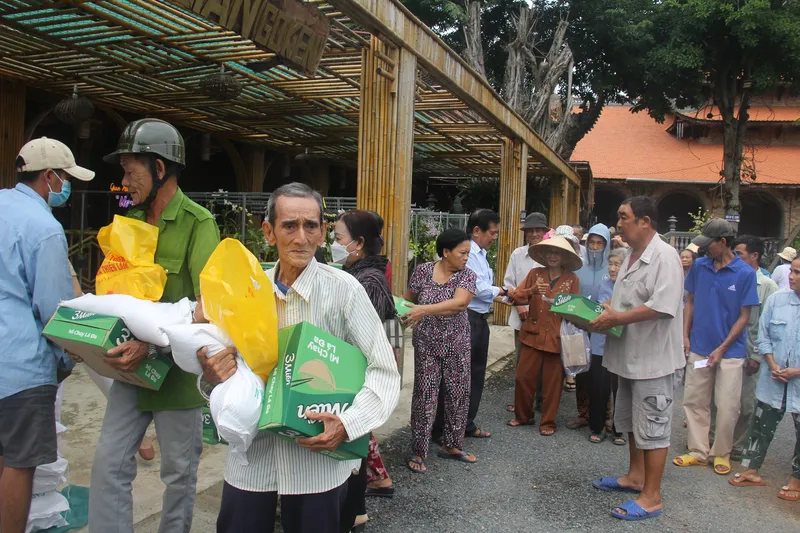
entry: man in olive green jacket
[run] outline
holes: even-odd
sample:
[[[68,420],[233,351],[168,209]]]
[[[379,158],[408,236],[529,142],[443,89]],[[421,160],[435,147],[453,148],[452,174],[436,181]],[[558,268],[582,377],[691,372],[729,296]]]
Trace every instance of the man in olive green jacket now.
[[[154,391],[115,381],[110,391],[106,412],[92,470],[89,509],[89,533],[133,533],[133,513],[131,484],[136,476],[136,453],[150,422],[154,421],[162,459],[161,476],[165,488],[159,533],[190,533],[199,461],[202,448],[202,429],[201,408],[205,403],[196,388],[197,377],[173,365],[159,391]],[[120,164],[125,172],[121,183],[128,188],[134,207],[127,216],[158,226],[159,232],[155,261],[167,271],[167,279],[162,302],[176,302],[184,297],[200,300],[199,275],[219,241],[219,231],[213,215],[184,195],[177,183],[180,172],[185,166],[185,146],[181,135],[171,124],[155,119],[142,119],[129,124],[120,138],[118,150],[105,158],[107,162]],[[109,360],[109,364],[123,371],[133,371],[142,360],[160,349],[134,339],[111,350],[120,357]],[[195,308],[195,321],[203,321],[201,305]]]

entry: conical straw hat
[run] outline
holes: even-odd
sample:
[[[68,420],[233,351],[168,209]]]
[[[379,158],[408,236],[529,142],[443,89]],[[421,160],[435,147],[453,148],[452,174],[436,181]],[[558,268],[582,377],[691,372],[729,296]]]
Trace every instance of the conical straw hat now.
[[[542,265],[546,266],[545,253],[550,250],[556,249],[567,253],[567,259],[563,267],[574,272],[583,266],[582,258],[574,251],[573,246],[565,237],[555,236],[538,244],[531,246],[529,250],[529,254],[533,260]]]

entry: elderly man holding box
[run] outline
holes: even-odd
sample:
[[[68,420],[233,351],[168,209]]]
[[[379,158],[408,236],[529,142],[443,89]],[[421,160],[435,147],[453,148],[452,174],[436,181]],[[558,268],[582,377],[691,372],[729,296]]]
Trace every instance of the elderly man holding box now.
[[[339,415],[307,412],[307,418],[324,422],[324,432],[315,437],[297,439],[297,443],[281,439],[272,433],[262,432],[256,437],[248,451],[249,465],[243,466],[228,458],[221,507],[217,523],[218,533],[272,532],[275,523],[277,502],[280,496],[282,528],[285,533],[339,533],[341,509],[346,495],[348,477],[360,466],[360,461],[339,461],[316,452],[335,450],[345,440],[352,441],[382,426],[398,403],[400,380],[392,348],[387,339],[383,325],[361,284],[348,273],[317,263],[313,255],[324,240],[322,197],[304,184],[293,183],[278,188],[270,198],[263,230],[268,241],[278,249],[279,260],[275,268],[268,271],[275,293],[280,328],[306,321],[359,348],[368,361],[364,385],[356,396],[351,407]],[[203,350],[199,355],[204,371],[204,380],[211,386],[227,380],[237,370],[232,348],[207,358]]]

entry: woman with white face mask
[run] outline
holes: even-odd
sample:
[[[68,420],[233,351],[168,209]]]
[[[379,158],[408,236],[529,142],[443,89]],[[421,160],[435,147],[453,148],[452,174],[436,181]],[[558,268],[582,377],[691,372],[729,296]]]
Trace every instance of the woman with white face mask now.
[[[388,260],[380,254],[383,247],[383,240],[380,235],[383,227],[383,220],[376,213],[365,210],[354,210],[342,214],[335,226],[335,242],[331,245],[332,262],[343,265],[343,270],[356,278],[363,286],[378,315],[382,321],[393,319],[396,315],[393,297],[386,276]],[[368,519],[366,512],[365,495],[388,497],[393,496],[394,488],[382,460],[374,437],[371,436],[368,458],[363,462],[359,475],[351,476],[348,485],[348,496],[342,514],[342,532],[363,530]]]

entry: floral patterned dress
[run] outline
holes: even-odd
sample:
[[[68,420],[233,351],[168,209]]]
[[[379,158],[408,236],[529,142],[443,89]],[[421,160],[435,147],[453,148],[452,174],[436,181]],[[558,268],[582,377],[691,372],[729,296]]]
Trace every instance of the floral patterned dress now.
[[[424,459],[427,455],[432,428],[436,415],[440,387],[443,387],[445,420],[443,436],[443,445],[461,450],[466,427],[470,390],[470,328],[466,310],[455,315],[447,316],[425,316],[415,328],[413,334],[413,343],[415,354],[415,377],[411,416],[413,454]],[[416,295],[417,305],[437,304],[453,299],[456,289],[463,289],[475,295],[476,290],[476,274],[468,268],[456,273],[444,284],[437,283],[433,278],[435,263],[427,263],[417,267],[409,283],[409,290]]]

